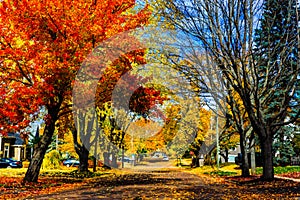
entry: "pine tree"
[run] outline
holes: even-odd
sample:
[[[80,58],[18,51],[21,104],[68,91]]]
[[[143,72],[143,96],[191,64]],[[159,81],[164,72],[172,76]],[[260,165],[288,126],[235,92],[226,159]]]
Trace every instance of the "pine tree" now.
[[[260,29],[256,30],[255,38],[256,46],[256,61],[259,63],[258,68],[259,84],[262,98],[266,93],[273,89],[277,90],[273,95],[268,97],[266,105],[269,105],[269,111],[272,112],[276,109],[279,109],[280,103],[286,96],[286,91],[282,88],[290,88],[286,86],[290,83],[291,77],[297,66],[297,53],[298,49],[297,36],[297,30],[298,22],[296,14],[296,1],[292,0],[266,0],[264,4],[264,9],[261,21]],[[289,97],[293,99],[293,96]]]
[[[296,8],[299,10],[297,7],[296,0],[265,0],[263,10],[262,17],[260,21],[260,28],[255,31],[255,57],[258,86],[257,91],[259,94],[259,99],[265,123],[271,127],[265,127],[265,129],[269,129],[270,134],[260,135],[260,141],[264,158],[271,156],[270,149],[264,149],[266,141],[272,141],[274,136],[281,128],[285,119],[290,119],[296,116],[291,113],[295,112],[299,113],[299,99],[296,98],[295,91],[297,91],[297,86],[299,86],[299,78],[297,78],[297,74],[299,74],[299,66],[297,65],[298,43],[297,36],[298,22]],[[274,175],[272,160],[264,159],[263,163],[264,171],[264,175],[269,174],[265,177],[273,177]]]

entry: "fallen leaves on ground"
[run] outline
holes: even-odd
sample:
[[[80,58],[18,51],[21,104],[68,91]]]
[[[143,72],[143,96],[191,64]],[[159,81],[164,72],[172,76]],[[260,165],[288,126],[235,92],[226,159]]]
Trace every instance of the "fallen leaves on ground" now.
[[[70,179],[60,178],[49,178],[51,177],[44,178],[40,178],[38,182],[36,183],[24,183],[22,182],[23,178],[17,177],[12,178],[8,177],[2,177],[0,180],[0,194],[1,194],[0,198],[3,199],[14,199],[14,198],[18,199],[33,195],[47,194],[59,191],[70,189],[81,186],[81,185],[85,183],[81,180]]]
[[[289,178],[300,179],[300,172],[290,172],[292,173],[288,173],[280,174],[280,176],[281,176]]]
[[[229,199],[292,199],[300,196],[300,184],[292,181],[277,179],[269,182],[261,181],[258,176],[253,176],[249,178],[243,178],[239,176],[233,177],[223,177],[198,174],[176,169],[163,169],[165,170],[141,171],[110,171],[110,173],[102,176],[82,179],[47,176],[40,178],[39,183],[22,185],[21,178],[6,179],[0,181],[1,186],[0,191],[2,195],[1,198],[16,198],[20,199],[25,197],[37,199],[136,199]]]
[[[258,195],[262,198],[263,197],[266,199],[289,199],[293,198],[300,197],[300,183],[289,180],[285,180],[277,178],[271,181],[265,181],[260,178],[260,176],[255,176],[245,177],[237,176],[235,177],[223,177],[225,180],[231,183],[236,186],[236,187],[241,189],[241,193],[245,194],[250,195],[250,193]]]

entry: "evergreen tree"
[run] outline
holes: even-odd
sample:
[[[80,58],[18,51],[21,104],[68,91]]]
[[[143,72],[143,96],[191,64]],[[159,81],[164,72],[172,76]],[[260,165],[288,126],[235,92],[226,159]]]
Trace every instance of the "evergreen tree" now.
[[[278,165],[283,166],[289,165],[291,161],[291,157],[295,156],[295,153],[293,144],[293,140],[294,136],[293,134],[294,128],[290,126],[284,126],[275,134],[273,144],[273,155],[275,156],[274,159],[274,165]]]
[[[294,84],[299,86],[299,83],[291,83],[290,81],[294,71],[297,67],[297,55],[298,51],[297,30],[298,22],[296,14],[296,0],[265,0],[263,15],[261,21],[260,29],[256,30],[255,38],[256,46],[256,60],[259,64],[258,67],[259,85],[261,93],[261,97],[268,96],[268,99],[265,99],[267,105],[266,112],[272,113],[279,108],[283,101],[290,102],[290,99],[295,98],[296,94],[288,96],[286,94],[285,88],[289,88],[287,84]],[[271,90],[276,90],[272,96],[264,95]]]
[[[259,104],[256,106],[261,106],[261,112],[264,116],[264,122],[268,127],[265,126],[264,129],[269,130],[267,135],[259,135],[263,157],[266,158],[271,155],[270,149],[265,149],[266,145],[266,141],[271,141],[277,133],[281,130],[285,120],[296,118],[299,113],[299,106],[300,104],[295,91],[299,90],[299,74],[298,58],[298,40],[297,36],[299,27],[298,28],[297,9],[299,10],[296,0],[265,0],[259,29],[255,31],[255,39],[254,58],[257,67],[256,72],[258,86],[255,92],[259,94]],[[268,177],[274,176],[273,163],[272,159],[263,159],[264,173],[269,175]]]

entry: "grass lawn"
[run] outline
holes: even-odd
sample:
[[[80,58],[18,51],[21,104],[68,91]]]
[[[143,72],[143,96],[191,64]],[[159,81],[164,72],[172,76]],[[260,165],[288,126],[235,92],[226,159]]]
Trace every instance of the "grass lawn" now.
[[[274,170],[274,174],[278,175],[283,174],[298,172],[300,172],[300,166],[288,166],[284,167],[278,166],[279,167],[275,167]],[[258,174],[262,174],[263,169],[260,167],[256,169],[257,173]]]
[[[226,176],[237,176],[241,175],[241,171],[238,167],[237,165],[233,164],[228,164],[230,165],[220,166],[219,170],[218,171],[217,167],[209,166],[204,166],[196,168],[191,169],[191,172],[199,174],[207,174],[211,175]]]
[[[218,171],[216,167],[208,166],[204,166],[196,168],[191,169],[191,172],[199,174],[205,174],[223,176],[240,176],[241,174],[241,169],[235,164],[227,164],[225,165],[220,167]],[[288,166],[284,167],[278,166],[279,167],[274,167],[274,174],[277,175],[287,177],[300,179],[300,166]],[[261,175],[262,173],[262,168],[257,166],[256,171],[256,175]]]

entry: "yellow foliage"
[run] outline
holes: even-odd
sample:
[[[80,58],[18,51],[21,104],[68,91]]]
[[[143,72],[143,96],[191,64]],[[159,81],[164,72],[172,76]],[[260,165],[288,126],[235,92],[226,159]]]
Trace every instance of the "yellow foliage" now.
[[[72,157],[78,158],[78,155],[75,150],[74,146],[73,137],[71,131],[67,131],[64,135],[63,142],[63,144],[60,144],[59,147],[59,151],[64,152],[62,153],[67,153]]]
[[[59,152],[55,150],[53,150],[51,151],[45,155],[44,160],[43,158],[42,168],[45,169],[60,169],[61,165],[60,165],[61,163],[60,158],[61,160],[61,156]]]

